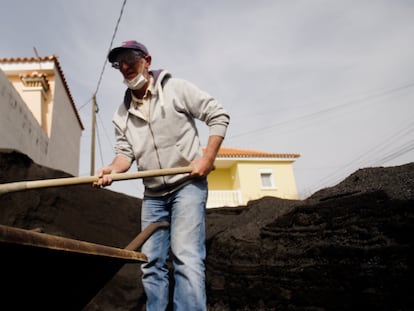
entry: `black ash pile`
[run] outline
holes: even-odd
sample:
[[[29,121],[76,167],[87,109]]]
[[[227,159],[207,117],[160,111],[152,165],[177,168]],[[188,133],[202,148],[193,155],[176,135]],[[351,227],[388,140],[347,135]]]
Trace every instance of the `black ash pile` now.
[[[367,168],[359,170],[334,187],[324,189],[305,200],[291,201],[268,197],[253,201],[242,207],[207,210],[207,283],[209,310],[414,310],[414,302],[411,287],[413,277],[414,195],[414,162],[402,166]],[[140,199],[103,189],[95,189],[88,185],[30,190],[0,195],[0,224],[26,229],[34,229],[55,235],[123,248],[140,232]],[[124,266],[84,310],[144,310],[145,298],[140,281],[139,265],[129,264]],[[25,155],[12,151],[2,151],[0,155],[0,183],[25,180],[67,177],[64,173],[36,165]]]

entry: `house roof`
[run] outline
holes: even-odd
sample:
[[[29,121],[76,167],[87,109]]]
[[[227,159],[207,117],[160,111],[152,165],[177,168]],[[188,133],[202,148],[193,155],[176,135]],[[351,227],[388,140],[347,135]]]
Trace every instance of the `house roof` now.
[[[218,158],[288,158],[290,159],[295,158],[299,158],[301,154],[291,153],[276,153],[261,151],[245,149],[239,149],[227,147],[221,147],[217,155]]]
[[[70,91],[67,82],[60,64],[58,60],[58,56],[56,55],[50,55],[52,56],[38,57],[20,57],[4,58],[0,58],[0,63],[25,63],[42,62],[53,61],[62,79],[64,87],[67,93],[72,107],[74,111],[82,130],[84,130],[84,126],[83,125],[77,109]]]
[[[215,160],[215,164],[216,168],[228,168],[238,162],[248,161],[277,162],[294,162],[296,158],[300,158],[300,154],[292,153],[275,153],[255,150],[245,149],[241,149],[226,147],[222,146],[219,151]],[[205,152],[205,146],[202,151]]]

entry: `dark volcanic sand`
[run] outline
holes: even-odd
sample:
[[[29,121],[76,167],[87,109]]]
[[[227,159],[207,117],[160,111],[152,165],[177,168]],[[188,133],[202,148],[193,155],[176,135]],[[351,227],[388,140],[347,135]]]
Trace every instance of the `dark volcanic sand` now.
[[[414,302],[411,282],[413,278],[414,194],[414,162],[402,166],[369,168],[358,170],[336,186],[319,191],[306,200],[291,201],[268,197],[249,202],[247,206],[207,210],[207,287],[209,310],[401,310],[414,310]],[[26,229],[34,229],[51,234],[115,247],[124,248],[140,231],[140,199],[104,189],[95,189],[88,185],[28,190],[0,195],[0,224]],[[126,264],[90,303],[83,309],[87,311],[100,310],[145,310],[145,297],[140,281],[140,273],[138,264]],[[28,180],[71,177],[64,173],[37,165],[26,155],[4,149],[0,154],[0,183]]]

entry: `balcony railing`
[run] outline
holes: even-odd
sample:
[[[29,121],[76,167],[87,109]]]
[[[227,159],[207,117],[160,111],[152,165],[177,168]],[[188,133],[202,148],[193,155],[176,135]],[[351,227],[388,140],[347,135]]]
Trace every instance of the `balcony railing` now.
[[[243,205],[241,193],[239,190],[211,190],[208,194],[207,208],[221,207],[226,206],[232,207],[237,206]]]

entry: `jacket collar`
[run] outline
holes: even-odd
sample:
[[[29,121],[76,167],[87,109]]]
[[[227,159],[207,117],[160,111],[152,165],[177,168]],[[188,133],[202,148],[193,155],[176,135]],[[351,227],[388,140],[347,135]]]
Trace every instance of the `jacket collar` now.
[[[124,95],[124,99],[123,101],[126,108],[128,110],[130,107],[131,102],[132,98],[132,91],[128,88],[127,88]],[[163,70],[161,69],[159,70],[149,71],[149,73],[153,78],[153,85],[154,87],[157,83],[161,73]],[[165,75],[161,78],[163,79],[165,76]],[[161,80],[160,82],[162,82]]]

